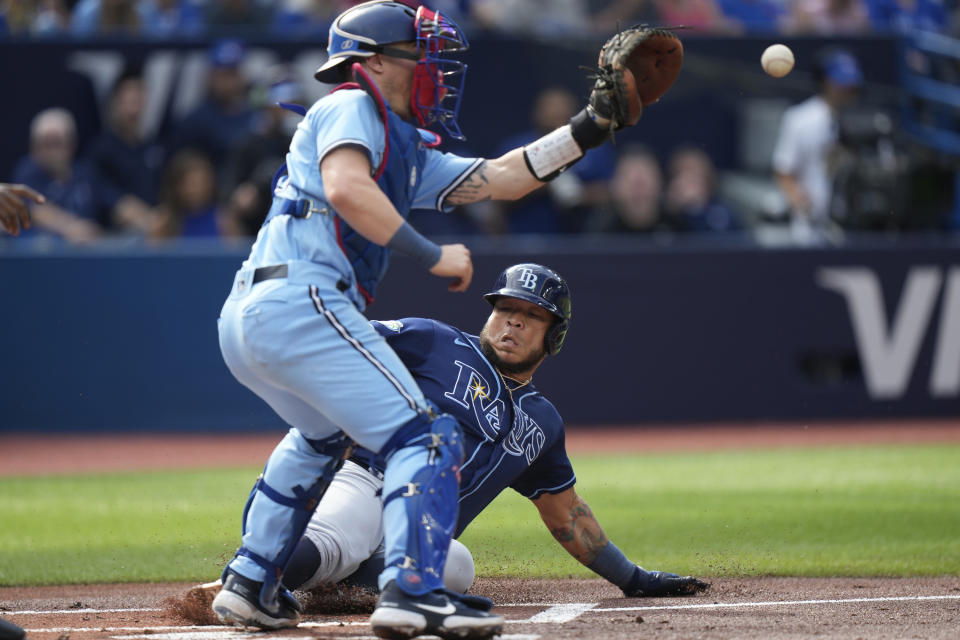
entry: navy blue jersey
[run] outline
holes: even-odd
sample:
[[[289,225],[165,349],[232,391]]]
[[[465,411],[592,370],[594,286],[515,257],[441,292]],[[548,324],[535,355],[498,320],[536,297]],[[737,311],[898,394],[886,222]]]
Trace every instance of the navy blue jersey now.
[[[425,318],[406,318],[398,321],[373,321],[372,325],[387,341],[411,372],[427,399],[458,420],[464,435],[465,460],[462,466],[458,521],[455,536],[459,535],[474,518],[508,486],[528,498],[534,499],[545,493],[558,493],[575,485],[575,476],[565,450],[563,422],[555,407],[529,383],[510,394],[505,386],[505,382],[482,353],[477,336],[467,334],[447,324]]]

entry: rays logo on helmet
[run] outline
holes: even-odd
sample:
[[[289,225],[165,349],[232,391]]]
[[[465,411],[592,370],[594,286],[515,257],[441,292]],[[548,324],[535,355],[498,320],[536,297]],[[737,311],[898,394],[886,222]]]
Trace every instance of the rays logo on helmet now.
[[[399,332],[404,326],[402,322],[395,320],[390,320],[386,321],[375,321],[375,322],[394,332]]]
[[[524,268],[521,272],[521,274],[518,279],[519,284],[524,288],[535,291],[538,278],[532,269]]]

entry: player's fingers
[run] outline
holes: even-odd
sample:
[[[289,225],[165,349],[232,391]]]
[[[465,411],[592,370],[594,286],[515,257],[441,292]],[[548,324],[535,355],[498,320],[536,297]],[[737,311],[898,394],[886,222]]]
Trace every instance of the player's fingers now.
[[[466,290],[462,286],[462,282],[463,282],[462,278],[455,278],[448,286],[448,290],[452,292],[462,292]]]

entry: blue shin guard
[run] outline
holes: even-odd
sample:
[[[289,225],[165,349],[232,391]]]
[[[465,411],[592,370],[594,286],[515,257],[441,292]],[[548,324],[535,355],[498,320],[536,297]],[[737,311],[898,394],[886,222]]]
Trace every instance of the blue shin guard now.
[[[342,433],[323,440],[308,440],[295,430],[291,430],[274,451],[253,488],[243,513],[243,543],[222,575],[225,581],[228,571],[234,571],[247,578],[263,582],[260,597],[261,604],[269,608],[278,597],[293,599],[280,582],[283,572],[307,525],[314,510],[349,451],[351,443]]]
[[[386,567],[380,578],[381,590],[389,580],[394,579],[402,590],[411,595],[418,595],[443,588],[442,573],[458,513],[459,467],[462,461],[463,450],[458,423],[449,415],[429,416],[425,414],[406,424],[382,451],[387,460],[384,482],[384,525],[386,536]]]

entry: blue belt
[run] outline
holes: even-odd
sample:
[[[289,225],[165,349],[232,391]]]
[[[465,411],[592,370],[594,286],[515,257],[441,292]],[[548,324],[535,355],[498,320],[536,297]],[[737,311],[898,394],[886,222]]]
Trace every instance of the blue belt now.
[[[277,215],[289,215],[296,218],[307,219],[315,212],[326,213],[330,211],[329,207],[313,207],[314,203],[309,199],[300,199],[294,200],[275,195],[266,219],[269,219]]]

